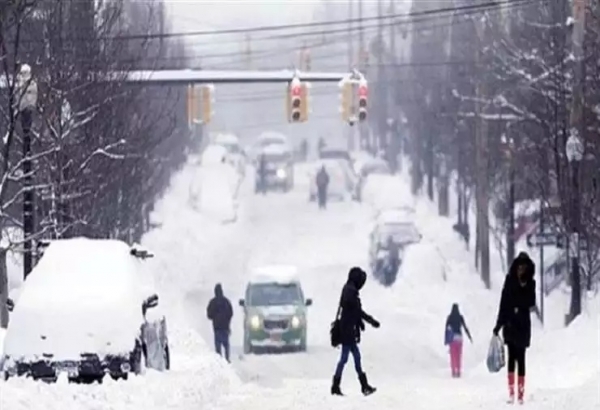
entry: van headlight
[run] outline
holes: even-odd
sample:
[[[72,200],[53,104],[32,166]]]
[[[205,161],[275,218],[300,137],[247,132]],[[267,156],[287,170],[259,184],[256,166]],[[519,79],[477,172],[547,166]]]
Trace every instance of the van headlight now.
[[[257,316],[252,316],[250,320],[250,325],[252,329],[256,330],[260,328],[260,318]]]
[[[282,179],[286,177],[286,171],[283,169],[279,169],[276,171],[276,175],[277,177]]]
[[[301,324],[301,320],[296,316],[294,316],[291,321],[291,324],[293,328],[299,328]]]

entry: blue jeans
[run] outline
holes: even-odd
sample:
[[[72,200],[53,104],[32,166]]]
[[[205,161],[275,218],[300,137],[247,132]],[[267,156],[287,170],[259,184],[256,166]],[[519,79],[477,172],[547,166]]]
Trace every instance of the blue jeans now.
[[[358,346],[355,342],[354,344],[346,344],[342,345],[341,353],[340,358],[337,365],[335,373],[335,377],[341,378],[345,364],[347,363],[349,354],[351,353],[353,357],[354,361],[355,369],[358,375],[363,374],[361,363],[361,356],[360,351]]]
[[[225,348],[224,349],[225,359],[230,363],[230,353],[229,334],[229,330],[214,330],[214,337],[215,349],[217,354],[221,355],[221,347]]]

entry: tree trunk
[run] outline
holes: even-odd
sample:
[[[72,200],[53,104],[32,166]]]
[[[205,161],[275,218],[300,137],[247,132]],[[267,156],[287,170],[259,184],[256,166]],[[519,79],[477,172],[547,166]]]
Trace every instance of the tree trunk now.
[[[7,302],[9,289],[8,288],[8,273],[6,261],[7,249],[3,248],[0,248],[0,327],[5,329],[8,327],[9,317]]]

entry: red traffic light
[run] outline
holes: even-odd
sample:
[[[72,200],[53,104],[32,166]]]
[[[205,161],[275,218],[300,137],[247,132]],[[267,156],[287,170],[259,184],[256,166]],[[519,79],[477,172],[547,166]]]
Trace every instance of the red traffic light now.
[[[358,90],[358,95],[361,97],[367,97],[368,93],[368,87],[366,86],[360,86]]]
[[[291,90],[291,94],[294,96],[300,96],[301,94],[301,86],[293,86]]]

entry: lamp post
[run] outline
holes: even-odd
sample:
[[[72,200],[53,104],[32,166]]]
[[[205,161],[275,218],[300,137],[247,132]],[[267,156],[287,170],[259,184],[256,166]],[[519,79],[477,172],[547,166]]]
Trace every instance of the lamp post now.
[[[571,265],[572,275],[571,286],[572,290],[569,317],[569,323],[581,313],[581,283],[579,257],[580,249],[579,237],[580,231],[580,203],[579,180],[579,169],[580,163],[583,158],[583,145],[579,137],[579,132],[573,127],[566,143],[566,155],[571,169],[572,185],[570,207],[570,226],[571,240],[569,241],[574,247],[571,256]]]
[[[32,169],[32,163],[30,158],[31,150],[31,131],[33,120],[33,112],[37,103],[38,93],[37,84],[32,78],[31,68],[28,64],[23,64],[20,69],[18,76],[18,106],[20,117],[23,136],[22,150],[23,160],[23,186],[24,190],[23,199],[23,236],[24,244],[23,267],[24,278],[26,278],[33,268],[32,239],[34,228]]]

